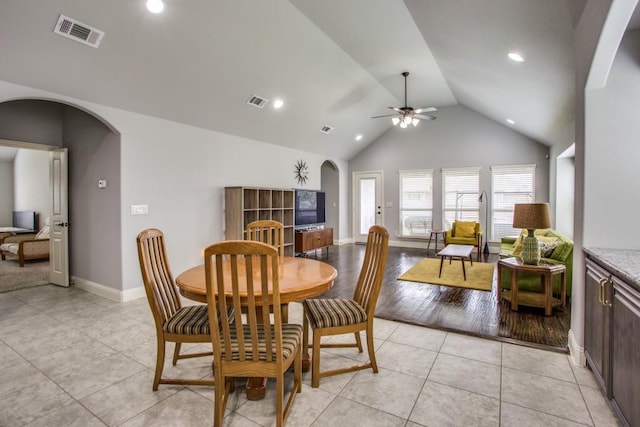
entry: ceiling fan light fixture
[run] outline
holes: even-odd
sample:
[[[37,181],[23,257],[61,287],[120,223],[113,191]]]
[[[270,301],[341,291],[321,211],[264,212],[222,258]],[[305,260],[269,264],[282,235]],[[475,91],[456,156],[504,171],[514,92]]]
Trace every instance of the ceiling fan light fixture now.
[[[407,122],[406,124],[403,120],[400,124],[400,127],[404,129],[405,128],[407,128]]]
[[[404,115],[402,119],[403,123],[405,123],[407,125],[412,123],[412,116],[408,115]]]
[[[416,118],[413,118],[412,123],[412,124],[414,127],[417,126],[420,120]]]
[[[397,117],[393,117],[392,120],[393,125],[395,126],[399,124],[400,123],[400,119]]]

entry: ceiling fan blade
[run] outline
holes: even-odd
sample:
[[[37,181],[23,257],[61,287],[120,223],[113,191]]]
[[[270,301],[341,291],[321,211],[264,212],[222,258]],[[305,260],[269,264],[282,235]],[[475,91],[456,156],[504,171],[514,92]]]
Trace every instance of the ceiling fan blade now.
[[[390,114],[388,115],[383,115],[371,117],[373,119],[377,118],[392,117],[401,117],[400,115],[396,114]]]
[[[433,107],[427,107],[425,108],[420,108],[413,111],[416,111],[414,112],[419,114],[420,113],[433,112],[437,111],[437,108]]]
[[[415,114],[413,117],[425,120],[435,120],[436,118],[436,117],[431,115]]]
[[[403,113],[403,110],[401,108],[397,107],[388,107],[388,108],[393,110],[399,113]]]

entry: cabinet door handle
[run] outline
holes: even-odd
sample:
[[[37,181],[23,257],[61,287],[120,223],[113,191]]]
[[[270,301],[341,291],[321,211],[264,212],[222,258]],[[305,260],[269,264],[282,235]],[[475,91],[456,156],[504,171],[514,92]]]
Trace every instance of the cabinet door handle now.
[[[606,298],[606,291],[605,286],[608,284],[612,284],[612,283],[611,279],[606,278],[601,284],[602,294],[602,299],[603,299],[602,303],[607,307],[611,307],[612,303],[608,300]]]
[[[601,278],[599,282],[600,286],[599,293],[599,300],[602,305],[609,307],[613,306],[612,305],[606,298],[606,291],[605,287],[608,283],[612,283],[612,281],[608,278]]]
[[[604,286],[606,282],[609,279],[605,278],[601,278],[599,281],[599,302],[604,305]]]

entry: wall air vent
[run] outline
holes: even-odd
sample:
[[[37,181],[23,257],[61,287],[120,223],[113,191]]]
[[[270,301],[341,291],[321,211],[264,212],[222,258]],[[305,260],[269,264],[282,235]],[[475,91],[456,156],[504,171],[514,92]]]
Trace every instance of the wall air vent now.
[[[320,130],[322,133],[329,134],[332,132],[334,128],[330,126],[326,125],[324,125]]]
[[[60,15],[53,32],[81,43],[97,48],[104,36],[104,32],[86,25],[74,19],[61,15]]]
[[[247,101],[247,105],[248,104],[261,109],[268,103],[268,99],[261,97],[257,95],[252,95],[250,99]]]

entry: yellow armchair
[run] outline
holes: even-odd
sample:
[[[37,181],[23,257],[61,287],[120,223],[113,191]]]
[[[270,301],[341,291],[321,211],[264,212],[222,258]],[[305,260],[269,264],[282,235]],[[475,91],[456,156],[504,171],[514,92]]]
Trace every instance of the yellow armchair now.
[[[477,248],[477,256],[480,261],[480,257],[482,245],[482,231],[478,222],[472,222],[454,221],[454,222],[451,228],[445,232],[445,245],[453,244],[466,245],[472,245]]]

